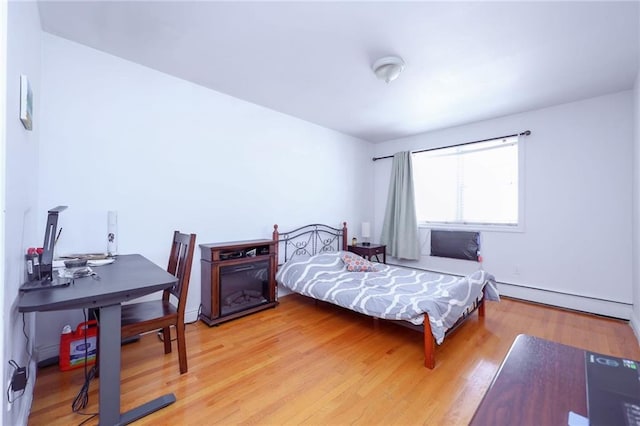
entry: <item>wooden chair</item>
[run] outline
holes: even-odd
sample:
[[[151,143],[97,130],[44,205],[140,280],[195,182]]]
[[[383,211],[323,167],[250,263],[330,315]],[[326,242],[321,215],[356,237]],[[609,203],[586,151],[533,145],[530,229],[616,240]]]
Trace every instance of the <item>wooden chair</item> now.
[[[181,375],[187,372],[187,359],[185,341],[185,328],[184,317],[196,235],[192,234],[182,234],[175,230],[167,271],[179,279],[173,287],[163,291],[162,299],[151,301],[127,304],[122,306],[121,337],[125,339],[143,333],[162,329],[165,355],[171,352],[170,326],[174,325],[176,329],[180,371]],[[177,307],[170,301],[172,294],[177,300]]]

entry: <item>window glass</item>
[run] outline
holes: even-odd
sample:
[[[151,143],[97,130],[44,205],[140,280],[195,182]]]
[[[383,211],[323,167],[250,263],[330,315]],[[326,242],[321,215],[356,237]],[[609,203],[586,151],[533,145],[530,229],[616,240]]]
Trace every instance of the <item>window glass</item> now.
[[[518,225],[519,217],[519,149],[517,136],[416,153],[413,156],[414,182],[418,221],[432,223]]]

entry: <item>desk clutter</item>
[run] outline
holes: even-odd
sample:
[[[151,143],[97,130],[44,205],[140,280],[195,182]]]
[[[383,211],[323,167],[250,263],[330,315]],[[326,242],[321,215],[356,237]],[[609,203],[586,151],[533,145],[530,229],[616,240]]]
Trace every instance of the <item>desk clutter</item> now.
[[[71,255],[63,256],[57,261],[53,261],[53,269],[58,271],[58,276],[62,278],[71,278],[69,279],[81,278],[91,276],[96,279],[99,279],[99,275],[91,267],[105,266],[114,262],[115,258],[111,257],[106,254],[80,254],[78,255]]]
[[[74,281],[72,280],[91,276],[94,280],[100,280],[100,275],[92,268],[110,264],[114,262],[115,258],[103,253],[69,254],[58,258],[52,261],[50,274],[44,273],[40,267],[42,260],[42,248],[29,248],[26,255],[27,269],[27,282],[23,284],[20,288],[22,292],[37,290],[64,287],[68,286]]]
[[[81,259],[85,259],[88,261],[104,260],[109,259],[113,259],[114,257],[109,255],[105,253],[77,253],[75,254],[69,254],[58,256],[57,260],[66,261],[64,260]]]
[[[91,276],[95,279],[100,279],[98,274],[91,267],[105,266],[114,262],[115,258],[111,257],[106,254],[81,254],[79,255],[70,255],[59,258],[65,267],[58,269],[55,267],[60,264],[54,261],[54,269],[58,270],[58,275],[63,278],[81,278]]]
[[[60,269],[58,271],[58,277],[63,278],[73,279],[86,277],[93,276],[98,277],[91,267],[85,266],[80,267],[76,267]]]
[[[64,268],[68,270],[75,270],[82,268],[100,266],[106,265],[114,262],[115,258],[103,253],[88,253],[84,254],[73,254],[65,255],[53,260],[52,264],[53,270],[60,270]],[[35,281],[45,278],[40,268],[42,261],[43,248],[36,248],[32,247],[27,250],[27,254],[25,255],[27,275],[27,281]],[[64,275],[69,275],[67,270]]]
[[[27,253],[25,256],[27,276],[27,281],[33,281],[37,279],[41,279],[40,263],[41,263],[43,251],[43,248],[37,248],[31,247],[27,249]]]

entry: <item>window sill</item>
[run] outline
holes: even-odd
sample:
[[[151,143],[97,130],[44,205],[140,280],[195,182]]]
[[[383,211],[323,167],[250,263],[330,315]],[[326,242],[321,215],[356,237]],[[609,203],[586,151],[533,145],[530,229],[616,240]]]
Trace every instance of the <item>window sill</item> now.
[[[524,232],[524,227],[522,224],[514,225],[481,224],[472,224],[450,223],[422,222],[418,222],[418,229],[436,229],[449,230],[472,231],[501,232],[513,232],[520,233]]]

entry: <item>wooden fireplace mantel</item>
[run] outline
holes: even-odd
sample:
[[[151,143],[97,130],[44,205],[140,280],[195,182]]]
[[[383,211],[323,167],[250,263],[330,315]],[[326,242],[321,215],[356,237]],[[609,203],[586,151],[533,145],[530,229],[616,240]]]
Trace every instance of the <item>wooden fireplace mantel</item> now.
[[[201,244],[201,301],[202,305],[199,319],[211,326],[269,308],[273,308],[278,304],[277,300],[275,274],[276,268],[276,252],[275,241],[268,240],[252,240]],[[265,282],[265,288],[260,291],[265,300],[231,312],[225,312],[222,295],[227,291],[234,295],[243,289],[225,289],[224,277],[220,274],[223,268],[235,266],[241,267],[245,266],[250,267],[264,262],[268,264],[267,278]],[[248,289],[247,293],[255,293],[256,289]]]

